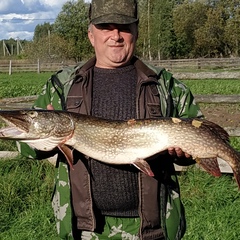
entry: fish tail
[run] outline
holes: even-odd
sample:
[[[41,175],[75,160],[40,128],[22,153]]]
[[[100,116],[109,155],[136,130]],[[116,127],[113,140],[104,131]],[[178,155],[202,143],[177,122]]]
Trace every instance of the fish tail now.
[[[237,173],[234,171],[233,170],[234,176],[234,177],[238,185],[239,191],[240,189],[240,177],[239,173]]]
[[[240,152],[236,152],[237,157],[236,158],[237,162],[236,160],[236,167],[231,168],[233,169],[233,171],[234,177],[238,185],[239,191],[240,189]]]

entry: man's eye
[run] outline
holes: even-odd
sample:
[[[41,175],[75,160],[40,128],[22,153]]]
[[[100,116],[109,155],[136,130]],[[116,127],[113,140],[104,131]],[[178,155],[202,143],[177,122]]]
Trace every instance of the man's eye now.
[[[127,32],[127,33],[131,32],[131,29],[130,28],[126,26],[127,27],[123,27],[119,28],[119,31],[123,32]]]
[[[102,30],[111,31],[115,29],[118,29],[118,31],[123,32],[125,32],[130,33],[131,31],[131,27],[128,25],[122,25],[118,24],[120,25],[116,24],[117,25],[113,24],[99,24],[95,25],[97,29]]]
[[[111,28],[109,24],[97,24],[96,27],[97,28],[101,30],[110,30]]]

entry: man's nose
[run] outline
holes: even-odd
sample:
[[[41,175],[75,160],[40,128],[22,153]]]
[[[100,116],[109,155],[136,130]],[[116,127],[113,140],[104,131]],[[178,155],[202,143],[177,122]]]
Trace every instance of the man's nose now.
[[[117,41],[122,38],[121,33],[119,30],[120,29],[115,28],[113,29],[111,35],[112,33],[112,40],[113,38],[116,42]]]

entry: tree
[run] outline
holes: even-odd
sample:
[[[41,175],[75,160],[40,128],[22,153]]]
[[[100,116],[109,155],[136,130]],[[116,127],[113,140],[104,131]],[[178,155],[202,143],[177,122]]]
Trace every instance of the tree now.
[[[153,30],[151,34],[152,38],[154,57],[158,56],[158,59],[173,58],[176,56],[175,39],[175,35],[173,27],[173,10],[175,6],[176,2],[177,1],[169,0],[161,0],[160,2],[157,0],[158,1],[154,1],[152,25],[155,26],[151,29]]]
[[[53,24],[47,23],[43,23],[45,24],[39,24],[35,27],[33,39],[34,41],[38,41],[42,38],[46,37],[50,34],[49,33],[53,31]]]
[[[36,59],[40,59],[40,60],[53,62],[54,61],[59,60],[63,61],[72,58],[72,48],[65,39],[56,34],[52,33],[50,37],[50,43],[49,40],[49,36],[42,37],[37,41],[32,41],[27,44],[26,45],[24,49],[24,55],[29,59],[36,61]]]
[[[231,5],[230,3],[228,10],[229,10],[229,18],[226,22],[226,24],[224,36],[226,43],[226,53],[232,56],[238,57],[240,52],[240,27],[239,29],[240,21],[240,5],[239,1],[231,1]]]
[[[194,49],[195,41],[195,31],[201,27],[202,27],[204,23],[205,23],[207,18],[206,13],[208,7],[206,4],[199,2],[185,2],[182,4],[177,6],[174,10],[173,17],[173,21],[174,31],[176,35],[177,39],[177,53],[179,57],[191,57],[195,54],[193,50]]]
[[[84,59],[89,57],[93,52],[92,48],[87,37],[88,23],[89,25],[88,14],[89,4],[86,4],[83,0],[79,0],[76,2],[70,1],[63,5],[62,11],[58,15],[54,24],[54,32],[63,38],[64,38],[68,45],[71,45],[72,50],[73,48],[72,56],[76,61],[80,61]]]
[[[173,8],[177,1],[161,0],[162,1],[156,0],[139,0],[139,17],[140,21],[139,28],[139,37],[137,47],[137,54],[141,56],[145,59],[151,60],[153,58],[161,59],[166,58],[172,56],[173,48],[174,36],[172,18],[172,12]]]
[[[139,6],[139,37],[136,49],[136,55],[144,59],[150,60],[155,59],[178,58],[202,57],[239,56],[240,48],[240,31],[239,27],[240,19],[240,0],[143,0],[138,0]],[[48,59],[52,60],[57,58],[66,59],[66,58],[73,59],[77,62],[88,59],[94,53],[87,36],[88,24],[89,24],[88,15],[89,4],[82,0],[73,1],[69,0],[62,8],[54,24],[46,23],[36,26],[34,34],[34,41],[29,43],[27,49],[24,46],[24,51],[31,57]],[[6,42],[9,49],[15,49],[13,44],[9,45],[10,42]],[[29,52],[30,48],[32,52]]]
[[[141,58],[146,58],[147,52],[146,42],[148,39],[148,34],[146,30],[148,26],[148,17],[146,13],[147,7],[148,2],[145,0],[139,0],[138,2],[138,6],[139,26],[139,37],[137,43],[136,51],[136,55],[143,57]]]
[[[195,31],[195,53],[201,55],[201,56],[214,57],[224,56],[225,54],[224,30],[226,23],[226,19],[222,16],[225,16],[225,9],[220,6],[212,8],[210,8],[207,12],[207,20],[204,25]]]

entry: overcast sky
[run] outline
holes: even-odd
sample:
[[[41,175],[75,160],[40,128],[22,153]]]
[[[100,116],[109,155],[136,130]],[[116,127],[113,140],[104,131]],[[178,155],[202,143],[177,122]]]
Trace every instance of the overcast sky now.
[[[24,40],[22,39],[30,40],[32,39],[35,27],[39,24],[43,24],[44,22],[48,22],[53,23],[56,17],[61,10],[64,3],[65,3],[69,0],[0,0],[0,40],[12,38]],[[90,0],[85,0],[86,2],[90,2]]]

